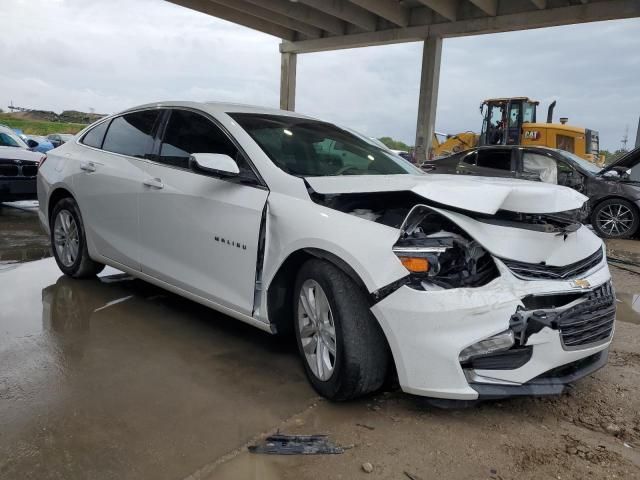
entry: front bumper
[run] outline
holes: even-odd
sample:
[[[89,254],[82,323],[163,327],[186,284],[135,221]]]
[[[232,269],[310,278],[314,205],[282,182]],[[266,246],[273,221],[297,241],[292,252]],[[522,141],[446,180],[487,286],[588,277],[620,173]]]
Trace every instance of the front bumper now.
[[[582,290],[572,281],[546,280],[523,280],[514,276],[500,261],[495,260],[501,275],[484,287],[455,289],[426,292],[403,286],[372,307],[372,312],[378,320],[388,340],[395,362],[401,387],[406,392],[429,397],[462,400],[473,400],[525,394],[559,394],[567,383],[576,379],[579,372],[570,377],[563,374],[558,368],[596,355],[608,349],[612,337],[595,343],[568,348],[564,345],[560,331],[551,327],[545,327],[527,337],[525,347],[530,348],[530,359],[512,369],[464,369],[458,358],[461,351],[475,343],[509,329],[511,317],[523,306],[522,299],[528,296],[588,292],[609,282],[611,277],[605,259],[583,277],[593,288]],[[604,359],[593,363],[598,369],[606,360],[606,353]],[[585,376],[593,370],[583,369]]]
[[[37,194],[36,177],[18,177],[16,178],[6,178],[0,179],[0,201],[37,200]]]

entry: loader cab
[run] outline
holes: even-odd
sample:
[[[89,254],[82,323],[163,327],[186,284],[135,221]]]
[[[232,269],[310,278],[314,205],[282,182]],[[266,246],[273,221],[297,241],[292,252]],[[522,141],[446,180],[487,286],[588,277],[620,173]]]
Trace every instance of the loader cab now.
[[[480,145],[514,145],[521,144],[522,123],[536,123],[536,108],[539,102],[533,101],[526,97],[515,97],[513,98],[505,98],[485,100],[480,107],[481,114],[483,115],[483,122],[480,140]]]

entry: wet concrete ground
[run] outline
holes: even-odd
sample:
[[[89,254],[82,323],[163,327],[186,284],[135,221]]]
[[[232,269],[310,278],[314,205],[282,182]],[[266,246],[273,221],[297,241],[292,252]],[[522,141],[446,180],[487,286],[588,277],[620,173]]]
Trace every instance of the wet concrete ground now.
[[[47,239],[40,233],[34,214],[5,208],[0,212],[0,369],[0,479],[90,478],[95,479],[181,479],[305,408],[314,396],[305,379],[295,351],[281,347],[274,337],[108,268],[98,279],[77,281],[62,276],[52,258],[16,263],[41,257]]]
[[[620,302],[617,329],[609,365],[560,398],[524,399],[490,403],[472,409],[453,411],[433,409],[418,398],[398,392],[388,392],[347,404],[331,404],[317,398],[307,383],[295,350],[266,334],[109,268],[98,279],[77,281],[63,277],[48,254],[48,240],[39,228],[35,213],[0,206],[0,479],[186,479],[324,479],[369,477],[378,478],[437,478],[473,479],[482,478],[636,478],[640,477],[640,276],[633,265],[611,269]],[[245,444],[277,429],[300,434],[327,433],[340,444],[351,448],[341,455],[314,457],[276,457],[247,454]],[[615,242],[616,255],[633,260],[640,242]],[[361,471],[362,462],[371,462],[375,470],[369,475]]]

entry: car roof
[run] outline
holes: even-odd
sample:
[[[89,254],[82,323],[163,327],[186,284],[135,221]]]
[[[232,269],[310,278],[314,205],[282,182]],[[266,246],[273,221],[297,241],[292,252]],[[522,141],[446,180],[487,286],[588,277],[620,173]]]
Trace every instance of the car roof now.
[[[213,114],[246,113],[263,114],[289,116],[309,119],[313,118],[295,112],[260,106],[256,106],[237,103],[208,101],[206,102],[182,101],[163,101],[159,102],[150,103],[130,108],[120,113],[124,113],[141,109],[178,107],[199,109]]]
[[[543,151],[551,153],[558,152],[558,149],[551,148],[546,146],[526,145],[483,145],[481,146],[473,147],[467,150],[496,149],[510,149],[508,150],[517,149],[523,149]]]

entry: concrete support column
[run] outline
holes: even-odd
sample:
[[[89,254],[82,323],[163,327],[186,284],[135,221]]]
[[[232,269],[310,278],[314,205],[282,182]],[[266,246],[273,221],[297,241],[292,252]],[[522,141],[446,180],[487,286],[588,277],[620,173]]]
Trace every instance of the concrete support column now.
[[[438,37],[433,37],[424,41],[419,97],[419,103],[416,134],[415,149],[416,164],[420,164],[427,160],[431,145],[434,132],[436,115],[441,60],[442,42],[442,38]]]
[[[280,109],[294,111],[295,109],[296,72],[297,62],[297,53],[281,53],[281,72],[280,95]]]

